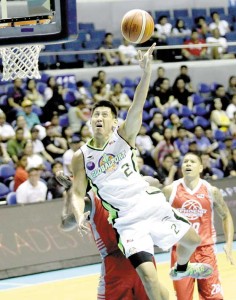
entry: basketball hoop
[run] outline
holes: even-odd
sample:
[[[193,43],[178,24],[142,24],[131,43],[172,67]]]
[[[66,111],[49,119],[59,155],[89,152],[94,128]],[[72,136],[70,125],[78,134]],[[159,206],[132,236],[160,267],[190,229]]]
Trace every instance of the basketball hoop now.
[[[32,44],[33,45],[28,45],[8,47],[0,48],[0,53],[2,57],[3,71],[3,75],[2,80],[13,80],[17,78],[30,78],[30,79],[34,78],[38,79],[41,78],[38,67],[38,61],[40,52],[43,47],[42,45]]]

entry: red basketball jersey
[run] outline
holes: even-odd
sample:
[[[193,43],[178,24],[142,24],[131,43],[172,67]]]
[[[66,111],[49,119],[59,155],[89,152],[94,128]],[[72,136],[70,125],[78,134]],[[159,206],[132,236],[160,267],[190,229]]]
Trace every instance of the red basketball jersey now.
[[[204,180],[200,179],[196,187],[192,190],[188,188],[185,184],[183,179],[180,179],[173,182],[173,189],[169,201],[172,206],[180,211],[191,222],[193,227],[200,236],[202,240],[201,246],[210,245],[214,244],[216,240],[216,232],[214,226],[213,201],[213,197],[211,193],[211,185]]]
[[[108,224],[108,218],[109,214],[108,211],[106,211],[102,205],[102,202],[91,190],[88,194],[90,199],[92,203],[92,208],[90,212],[90,224],[92,228],[92,232],[95,240],[95,242],[100,253],[103,258],[109,254],[110,254],[118,250],[118,241],[115,229],[113,228],[111,224]]]

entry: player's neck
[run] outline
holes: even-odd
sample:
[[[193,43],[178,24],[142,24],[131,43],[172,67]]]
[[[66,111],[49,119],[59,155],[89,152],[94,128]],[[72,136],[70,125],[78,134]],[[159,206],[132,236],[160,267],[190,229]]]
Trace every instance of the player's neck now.
[[[103,136],[102,135],[98,136],[94,136],[91,141],[91,145],[96,148],[103,148],[110,138],[110,137],[112,134],[111,132],[109,135]]]
[[[200,177],[193,178],[189,178],[185,177],[184,180],[185,184],[188,188],[192,190],[196,188],[195,187],[198,185],[200,178]]]

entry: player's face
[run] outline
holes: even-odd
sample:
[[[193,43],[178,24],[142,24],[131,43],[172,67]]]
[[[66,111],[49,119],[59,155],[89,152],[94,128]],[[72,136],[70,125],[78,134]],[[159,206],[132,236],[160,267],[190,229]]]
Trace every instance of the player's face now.
[[[193,177],[191,178],[197,177],[199,176],[202,170],[202,165],[199,160],[198,157],[192,154],[186,154],[184,158],[182,164],[182,172],[184,177]]]
[[[94,135],[101,134],[105,136],[110,134],[111,133],[114,126],[116,126],[116,120],[113,115],[110,108],[108,107],[99,107],[95,109],[92,116],[91,121],[92,128]]]

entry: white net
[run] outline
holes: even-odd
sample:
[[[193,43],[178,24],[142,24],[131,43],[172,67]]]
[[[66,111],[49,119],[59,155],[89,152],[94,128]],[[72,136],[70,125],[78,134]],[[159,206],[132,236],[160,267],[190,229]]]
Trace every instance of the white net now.
[[[35,79],[41,78],[38,68],[38,64],[39,54],[43,46],[34,44],[32,45],[17,46],[0,48],[0,54],[2,57],[3,71],[3,75],[2,80],[13,80],[17,78],[37,78]]]

